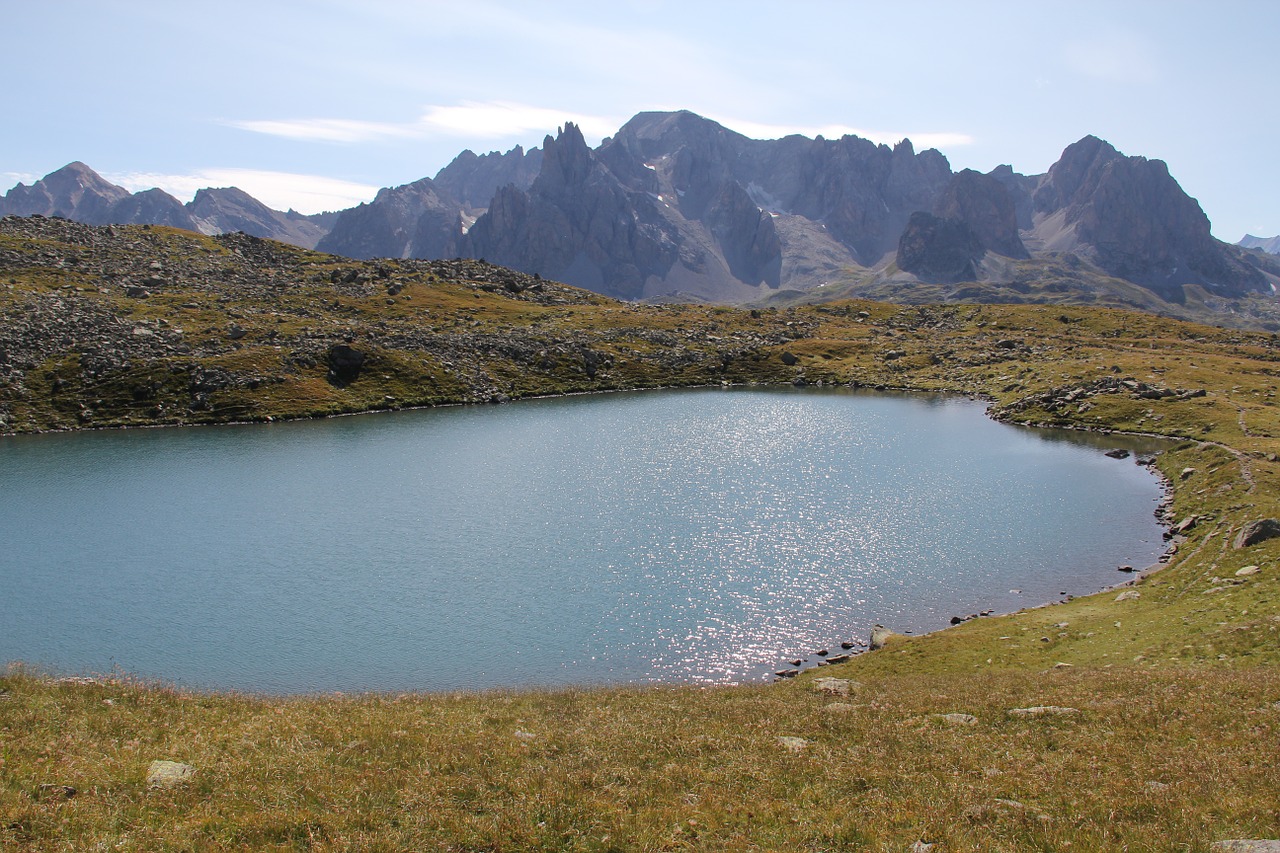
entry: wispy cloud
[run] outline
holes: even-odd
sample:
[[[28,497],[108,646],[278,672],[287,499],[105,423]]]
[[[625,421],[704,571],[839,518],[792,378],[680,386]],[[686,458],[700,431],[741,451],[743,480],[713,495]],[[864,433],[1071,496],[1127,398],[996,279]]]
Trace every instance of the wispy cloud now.
[[[3,184],[3,188],[6,189],[19,183],[30,184],[39,179],[39,176],[28,173],[16,172],[0,172],[0,180]]]
[[[138,172],[103,176],[133,192],[158,187],[184,201],[189,201],[199,189],[217,187],[237,187],[272,208],[279,210],[293,209],[305,214],[344,209],[372,199],[378,191],[378,187],[322,176],[273,171],[236,168],[210,168],[179,175]]]
[[[597,116],[503,101],[467,102],[450,106],[430,105],[414,120],[402,123],[373,122],[345,119],[237,120],[226,122],[231,126],[257,133],[304,141],[354,144],[389,140],[446,136],[480,139],[501,139],[527,135],[530,131],[549,132],[568,121],[579,125],[587,136],[601,138],[616,130],[620,123],[616,117]]]
[[[614,133],[628,117],[592,115],[504,101],[489,101],[430,106],[415,120],[399,124],[340,119],[233,121],[230,125],[249,131],[298,140],[355,144],[402,138],[452,137],[485,140],[523,137],[531,133],[551,133],[567,121],[577,124],[587,138],[598,140]],[[966,133],[931,131],[910,133],[870,130],[843,125],[772,124],[715,116],[715,120],[730,129],[756,139],[772,139],[794,134],[832,138],[853,134],[877,143],[892,144],[909,137],[917,147],[953,147],[973,144],[974,138]]]

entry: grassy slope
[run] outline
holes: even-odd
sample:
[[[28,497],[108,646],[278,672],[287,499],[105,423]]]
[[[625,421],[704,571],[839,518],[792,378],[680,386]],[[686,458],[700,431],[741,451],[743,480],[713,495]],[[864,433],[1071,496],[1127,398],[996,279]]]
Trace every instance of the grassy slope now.
[[[241,288],[234,302],[220,302],[218,288],[173,285],[145,300],[128,300],[98,279],[35,266],[0,288],[5,309],[28,297],[95,300],[136,326],[182,325],[191,353],[132,360],[128,369],[87,379],[72,345],[0,390],[11,426],[21,429],[299,415],[398,405],[619,387],[728,381],[832,382],[983,393],[1011,418],[1037,423],[1154,432],[1186,438],[1158,463],[1175,486],[1174,518],[1201,517],[1167,568],[1136,585],[1139,598],[1118,602],[1114,591],[891,643],[886,649],[773,687],[636,689],[455,695],[278,698],[195,694],[123,681],[61,683],[12,669],[0,684],[0,846],[21,849],[135,849],[640,850],[685,849],[905,850],[916,840],[942,842],[946,849],[1203,849],[1215,838],[1280,836],[1276,735],[1280,720],[1280,539],[1235,551],[1233,535],[1249,519],[1280,516],[1274,378],[1280,353],[1274,338],[1101,309],[1006,306],[897,307],[864,302],[752,314],[708,307],[635,308],[580,294],[539,303],[475,283],[404,275],[402,294],[361,293],[326,283],[351,263],[300,252],[291,288]],[[343,389],[325,381],[325,365],[295,358],[349,336],[373,355],[377,367]],[[1045,393],[1113,378],[1205,395],[1155,400],[1111,392],[1056,405]],[[213,391],[209,408],[189,409],[191,364],[262,379]],[[167,792],[145,789],[146,766],[157,757],[189,762],[199,768],[193,783]],[[225,253],[218,243],[156,228],[150,234],[177,255]],[[1076,715],[1020,720],[1006,710],[1033,705],[1074,706]],[[860,681],[847,699],[813,690],[818,674]],[[430,328],[432,342],[394,343],[397,329]],[[973,713],[976,725],[947,725],[931,714]],[[38,789],[41,783],[75,786],[71,800]],[[583,347],[602,356],[594,377],[584,369]],[[231,321],[250,332],[232,345],[224,338]],[[809,745],[791,753],[780,736],[804,737]],[[138,376],[160,389],[139,401]]]

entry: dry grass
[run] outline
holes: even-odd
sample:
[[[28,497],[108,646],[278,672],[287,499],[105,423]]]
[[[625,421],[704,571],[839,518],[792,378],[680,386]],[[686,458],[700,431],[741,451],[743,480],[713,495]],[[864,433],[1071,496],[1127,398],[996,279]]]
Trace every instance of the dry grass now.
[[[819,693],[809,681],[762,688],[605,689],[586,691],[271,699],[191,694],[125,683],[59,684],[16,672],[3,679],[8,693],[0,708],[4,766],[0,839],[18,849],[601,850],[902,850],[921,839],[951,850],[1202,850],[1210,840],[1276,832],[1280,678],[1271,667],[1242,672],[1220,670],[1002,672],[984,675],[901,675],[868,677],[845,698]],[[197,766],[195,781],[170,791],[145,788],[147,765],[158,757]],[[1017,719],[1008,710],[1042,704],[1076,708],[1072,715]],[[75,786],[71,800],[37,794],[41,783]],[[948,723],[934,714],[971,713],[974,725]],[[808,742],[798,753],[785,748],[779,737],[798,737]]]

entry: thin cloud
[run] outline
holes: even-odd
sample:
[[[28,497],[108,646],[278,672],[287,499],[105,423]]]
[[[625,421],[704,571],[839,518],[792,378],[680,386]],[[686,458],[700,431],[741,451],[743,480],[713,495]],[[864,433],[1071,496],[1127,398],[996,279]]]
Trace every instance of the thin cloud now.
[[[340,119],[233,121],[228,124],[244,130],[303,141],[355,144],[407,138],[450,137],[485,140],[525,137],[531,133],[550,133],[568,121],[577,124],[588,139],[599,140],[614,133],[626,119],[621,117],[592,115],[505,101],[490,101],[428,106],[415,121],[397,124]],[[770,124],[737,119],[715,118],[726,127],[755,139],[774,139],[795,134],[836,138],[852,134],[879,144],[894,144],[907,137],[919,148],[945,148],[973,144],[974,137],[960,132],[923,132],[911,133],[876,131],[836,124],[822,125]]]
[[[103,177],[134,192],[157,187],[185,202],[191,200],[198,189],[209,188],[237,187],[273,209],[282,210],[293,209],[304,214],[344,209],[372,199],[380,188],[323,176],[237,168],[211,168],[180,175],[137,172]]]
[[[15,172],[0,172],[0,181],[4,182],[5,186],[15,186],[19,183],[30,184],[40,179],[38,176],[29,173]]]
[[[620,126],[616,118],[589,115],[504,101],[468,102],[451,106],[429,105],[417,119],[403,123],[372,122],[344,119],[236,120],[227,122],[230,126],[253,132],[301,141],[349,144],[445,136],[481,139],[499,139],[523,136],[532,131],[549,132],[567,122],[576,123],[587,136],[602,138]]]

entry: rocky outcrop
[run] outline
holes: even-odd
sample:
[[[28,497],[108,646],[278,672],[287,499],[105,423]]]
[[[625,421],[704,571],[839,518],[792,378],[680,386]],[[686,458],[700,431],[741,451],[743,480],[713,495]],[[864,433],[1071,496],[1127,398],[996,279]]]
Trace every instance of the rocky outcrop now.
[[[900,269],[917,275],[922,280],[936,282],[973,281],[977,276],[977,262],[986,254],[982,241],[963,220],[952,218],[942,218],[926,212],[917,212],[912,215],[900,239],[897,255],[897,262]]]
[[[199,189],[191,202],[184,207],[195,228],[205,234],[241,232],[257,237],[278,240],[306,248],[314,248],[336,220],[336,214],[303,215],[291,210],[283,213],[272,209],[238,188]],[[150,220],[126,220],[132,222]]]
[[[588,147],[579,128],[567,123],[556,138],[545,137],[541,172],[527,192],[510,185],[499,190],[486,213],[458,241],[458,255],[486,260],[613,296],[630,299],[644,297],[646,282],[651,278],[663,279],[682,256],[675,229],[658,210],[660,201],[625,187]]]
[[[442,258],[459,230],[464,206],[428,177],[409,184],[380,190],[374,200],[343,211],[338,216],[331,231],[315,245],[318,250],[360,259],[379,258]]]
[[[1182,285],[1197,284],[1218,295],[1237,296],[1266,289],[1266,279],[1257,269],[1245,263],[1210,234],[1210,223],[1197,202],[1181,189],[1162,161],[1123,155],[1103,140],[1090,135],[1068,147],[1042,180],[1033,197],[1036,237],[1045,250],[1073,252],[1096,264],[1103,272],[1147,287],[1169,301],[1183,301]]]
[[[933,213],[940,218],[955,220],[964,224],[970,232],[986,249],[1011,258],[1026,259],[1029,255],[1019,235],[1018,218],[1014,198],[1004,183],[995,177],[966,169],[954,175],[934,205]]]
[[[510,184],[522,190],[530,187],[540,171],[543,152],[537,147],[526,152],[520,145],[504,153],[494,152],[478,155],[466,149],[435,175],[434,181],[437,186],[469,209],[480,210],[487,208],[497,190]]]

